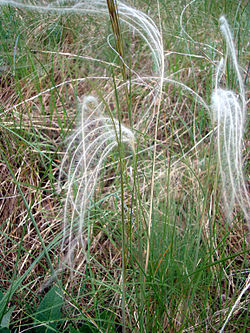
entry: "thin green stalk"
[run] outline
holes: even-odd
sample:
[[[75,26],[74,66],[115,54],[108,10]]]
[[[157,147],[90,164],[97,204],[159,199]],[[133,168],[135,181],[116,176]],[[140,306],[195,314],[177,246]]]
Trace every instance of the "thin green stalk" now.
[[[126,302],[126,272],[127,264],[126,251],[127,243],[126,236],[125,215],[124,208],[125,210],[124,203],[124,169],[123,160],[124,154],[122,142],[121,114],[119,104],[118,95],[116,87],[115,79],[113,78],[114,85],[117,110],[117,114],[119,123],[119,132],[117,136],[119,154],[120,174],[120,178],[121,200],[121,211],[122,233],[122,329],[123,333],[127,332],[126,331],[126,314],[125,310]]]
[[[162,91],[164,76],[164,64],[163,64],[161,69],[160,86],[159,98],[158,105],[154,107],[157,109],[156,120],[155,132],[154,141],[153,157],[152,166],[151,187],[150,198],[150,203],[149,214],[148,225],[147,246],[146,254],[145,271],[145,275],[147,275],[148,264],[149,262],[150,242],[152,224],[153,206],[154,193],[155,177],[155,166],[156,162],[157,146],[157,138],[159,125],[161,109]],[[158,4],[159,17],[160,19],[159,2]]]

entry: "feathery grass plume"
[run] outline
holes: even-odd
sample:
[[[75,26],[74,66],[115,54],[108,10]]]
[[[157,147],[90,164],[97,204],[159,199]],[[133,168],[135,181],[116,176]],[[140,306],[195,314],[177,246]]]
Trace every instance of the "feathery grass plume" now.
[[[163,43],[161,33],[154,21],[146,14],[141,11],[130,6],[118,0],[116,10],[119,15],[120,21],[124,23],[140,36],[145,41],[149,48],[152,56],[153,65],[155,77],[154,76],[153,85],[150,84],[134,71],[129,69],[131,73],[135,74],[141,83],[150,88],[150,91],[148,97],[153,96],[152,101],[144,114],[141,118],[140,123],[143,123],[146,118],[148,121],[147,128],[149,127],[158,111],[159,111],[157,107],[161,95],[164,76],[164,62],[165,64]],[[73,0],[69,1],[61,0],[52,1],[30,0],[0,0],[0,5],[9,5],[17,8],[21,8],[41,12],[48,12],[62,14],[68,14],[73,13],[82,16],[87,14],[95,16],[100,16],[109,15],[109,12],[106,0]],[[123,70],[128,67],[118,50],[114,50],[119,56],[122,63]],[[126,86],[130,83],[126,82]]]
[[[100,170],[109,154],[120,142],[128,144],[133,150],[134,146],[134,135],[131,130],[121,124],[121,131],[118,121],[110,117],[104,116],[96,99],[92,96],[88,96],[83,99],[81,106],[81,119],[78,127],[68,141],[66,153],[61,165],[59,179],[61,188],[64,177],[66,168],[67,180],[64,186],[66,190],[66,198],[64,208],[63,239],[61,249],[66,250],[67,254],[65,261],[72,268],[73,263],[72,260],[74,249],[79,241],[84,249],[86,245],[85,233],[87,226],[85,222],[86,211],[88,210],[91,198],[95,190]],[[90,105],[95,105],[91,110]]]
[[[140,35],[151,50],[157,74],[161,74],[161,69],[163,65],[164,61],[163,45],[160,32],[155,23],[148,15],[118,0],[117,3],[116,11],[119,12],[119,19]],[[110,15],[107,5],[107,0],[88,0],[56,1],[24,0],[0,0],[0,5],[9,5],[18,8],[22,8],[35,11],[44,12],[56,12],[60,14],[73,13],[80,15],[84,15],[89,14],[102,16],[103,15]]]
[[[222,192],[225,208],[225,213],[230,223],[233,217],[232,214],[235,203],[239,204],[244,214],[250,231],[249,210],[249,197],[243,173],[243,163],[242,156],[246,106],[244,86],[240,72],[233,40],[228,24],[225,17],[220,17],[220,27],[225,39],[227,47],[227,51],[231,58],[240,92],[239,97],[233,91],[220,88],[219,85],[224,69],[224,59],[222,58],[217,68],[215,78],[215,88],[212,94],[211,103],[212,101],[212,113],[214,122],[218,124],[217,137],[217,148],[219,165],[222,182]]]

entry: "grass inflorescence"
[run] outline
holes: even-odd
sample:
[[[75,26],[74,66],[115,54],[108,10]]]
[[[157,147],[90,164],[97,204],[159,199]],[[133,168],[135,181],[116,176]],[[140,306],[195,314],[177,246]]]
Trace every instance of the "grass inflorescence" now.
[[[153,3],[146,0],[131,1],[101,0],[66,1],[0,0],[0,183],[0,332],[247,332],[249,299],[247,292],[249,288],[249,201],[246,176],[247,158],[245,137],[247,124],[247,5],[245,1],[157,1]]]

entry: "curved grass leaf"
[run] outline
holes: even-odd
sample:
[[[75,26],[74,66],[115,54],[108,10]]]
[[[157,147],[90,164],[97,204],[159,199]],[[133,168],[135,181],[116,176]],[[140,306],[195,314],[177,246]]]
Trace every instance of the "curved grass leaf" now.
[[[61,317],[61,308],[64,302],[61,290],[57,286],[53,286],[47,293],[42,300],[39,306],[35,315],[34,326],[35,324],[35,333],[42,333],[57,332],[56,328],[58,321]]]

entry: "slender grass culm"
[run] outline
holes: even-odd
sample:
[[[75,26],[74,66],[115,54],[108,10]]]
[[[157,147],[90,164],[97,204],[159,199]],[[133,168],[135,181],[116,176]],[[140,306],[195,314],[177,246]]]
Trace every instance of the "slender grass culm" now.
[[[243,82],[236,56],[236,52],[232,36],[226,18],[221,16],[220,21],[220,27],[225,39],[227,47],[227,52],[232,61],[233,69],[236,75],[237,82],[239,89],[239,96],[233,91],[220,88],[219,86],[225,66],[225,60],[222,58],[217,68],[215,78],[215,88],[212,95],[212,106],[213,118],[218,127],[217,138],[217,147],[219,166],[222,182],[222,194],[224,202],[224,210],[229,222],[233,221],[233,211],[235,203],[239,204],[244,214],[250,231],[249,206],[249,198],[243,173],[243,161],[242,157],[243,145],[243,138],[246,119],[246,108],[245,91]]]
[[[122,329],[123,333],[127,332],[126,331],[126,270],[127,266],[126,250],[127,245],[126,236],[125,218],[124,209],[124,177],[123,152],[121,144],[121,136],[122,132],[121,123],[121,113],[119,109],[119,102],[116,97],[119,126],[119,135],[118,140],[119,158],[120,170],[121,208],[122,237]],[[124,82],[127,82],[128,76],[127,78],[126,68],[124,60],[124,48],[122,35],[121,30],[119,14],[116,0],[107,0],[107,5],[109,13],[112,28],[115,41],[116,49],[120,59],[122,76]],[[125,85],[126,99],[129,100],[128,87],[129,86]]]

